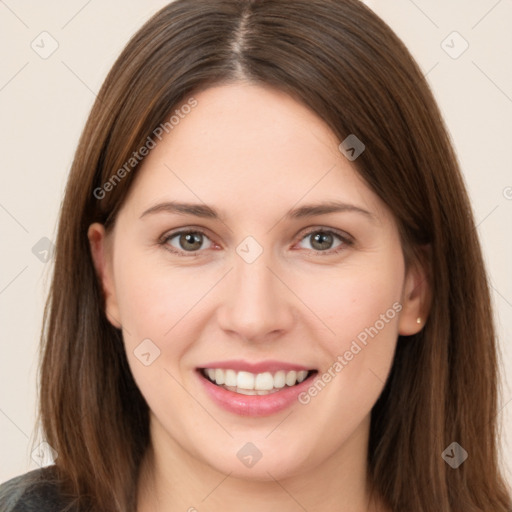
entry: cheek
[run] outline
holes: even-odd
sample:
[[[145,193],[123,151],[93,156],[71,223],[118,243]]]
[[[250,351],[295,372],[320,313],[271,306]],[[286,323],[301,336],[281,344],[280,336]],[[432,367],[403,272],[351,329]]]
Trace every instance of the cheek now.
[[[167,266],[161,262],[157,264],[151,264],[152,258],[142,253],[126,260],[119,260],[116,272],[116,290],[121,316],[128,329],[148,336],[152,335],[160,339],[164,337],[180,319],[184,317],[191,308],[205,292],[201,289],[206,287],[208,283],[208,275],[199,279],[191,280],[190,269]]]
[[[399,258],[383,257],[377,264],[341,267],[337,273],[332,272],[323,276],[317,274],[305,281],[301,291],[307,303],[323,322],[326,334],[319,339],[332,357],[349,349],[352,341],[358,339],[363,343],[367,338],[382,334],[381,338],[390,337],[393,341],[398,331],[398,314],[401,309],[400,303],[403,277],[403,267]]]
[[[349,435],[370,411],[382,391],[391,367],[398,335],[398,320],[402,307],[401,302],[402,267],[399,262],[387,261],[372,269],[366,266],[359,271],[354,268],[342,273],[326,287],[329,293],[315,295],[315,308],[326,313],[324,321],[334,333],[327,331],[325,335],[315,338],[322,349],[324,363],[312,385],[299,397],[299,401],[323,427],[326,437],[340,440]]]
[[[146,387],[145,378],[153,382],[163,377],[156,371],[163,361],[163,356],[169,351],[169,347],[164,345],[164,340],[170,338],[166,334],[183,314],[182,309],[183,298],[173,292],[173,288],[183,290],[174,276],[171,283],[170,272],[165,273],[153,266],[147,264],[147,258],[132,248],[123,252],[132,255],[124,258],[121,246],[117,252],[117,261],[115,261],[115,274],[116,294],[126,353],[135,378],[142,390]],[[172,351],[178,356],[177,348],[173,346]]]
[[[181,400],[180,387],[174,383],[173,376],[181,382],[184,377],[181,366],[195,340],[199,339],[210,311],[211,302],[219,291],[215,287],[225,270],[218,271],[214,269],[201,271],[185,264],[181,266],[167,264],[164,257],[155,258],[133,248],[130,253],[132,257],[117,262],[116,273],[116,287],[126,352],[134,376],[147,399],[154,399],[166,390],[173,394],[176,400]],[[136,357],[150,352],[150,359],[155,361],[146,368]]]
[[[179,404],[181,412],[194,407],[180,383],[182,379],[178,365],[194,336],[188,329],[195,329],[194,314],[195,308],[191,308],[205,292],[190,285],[190,275],[177,269],[161,265],[147,264],[152,259],[146,254],[135,255],[136,251],[131,250],[132,257],[118,260],[116,268],[116,291],[121,319],[125,349],[133,377],[152,411],[159,411],[159,419],[179,430],[178,426],[181,420],[174,418],[168,403]],[[205,279],[197,278],[197,285],[205,284]]]

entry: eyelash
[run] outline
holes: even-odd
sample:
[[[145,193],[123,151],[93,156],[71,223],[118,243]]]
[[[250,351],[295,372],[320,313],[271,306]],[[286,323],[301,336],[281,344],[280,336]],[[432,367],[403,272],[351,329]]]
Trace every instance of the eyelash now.
[[[315,227],[302,235],[299,242],[311,235],[316,233],[331,234],[338,238],[343,243],[335,249],[323,251],[312,249],[310,251],[323,256],[337,254],[354,244],[353,240],[348,234],[329,228],[325,228]],[[168,242],[172,239],[179,235],[186,234],[200,234],[210,239],[204,231],[200,229],[188,229],[169,233],[162,236],[158,243],[171,253],[175,255],[186,257],[198,257],[203,250],[185,252],[187,251],[179,251],[169,245]]]

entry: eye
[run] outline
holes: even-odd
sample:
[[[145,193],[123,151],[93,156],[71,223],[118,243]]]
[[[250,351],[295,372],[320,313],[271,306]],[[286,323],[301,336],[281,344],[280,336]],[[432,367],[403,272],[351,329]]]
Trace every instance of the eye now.
[[[165,246],[165,248],[171,252],[180,256],[198,256],[201,249],[205,249],[212,248],[213,243],[203,231],[198,229],[188,229],[164,235],[160,240],[160,244]],[[353,240],[348,234],[318,227],[306,233],[301,239],[301,242],[311,237],[311,251],[328,255],[340,252],[353,244]],[[332,247],[337,238],[338,244]],[[205,241],[209,241],[211,245],[205,244]]]
[[[352,245],[353,241],[347,234],[342,234],[329,229],[324,229],[316,228],[313,230],[308,232],[301,240],[302,241],[306,240],[311,237],[311,250],[327,254],[337,253],[343,250],[348,246]],[[332,248],[333,244],[337,238],[339,243]]]
[[[210,248],[208,247],[204,247],[205,240],[209,240],[205,233],[199,230],[190,230],[186,231],[181,231],[165,235],[160,242],[167,247],[170,251],[179,255],[183,255],[184,252],[192,253],[191,256],[196,256],[193,253],[197,252],[201,249]]]

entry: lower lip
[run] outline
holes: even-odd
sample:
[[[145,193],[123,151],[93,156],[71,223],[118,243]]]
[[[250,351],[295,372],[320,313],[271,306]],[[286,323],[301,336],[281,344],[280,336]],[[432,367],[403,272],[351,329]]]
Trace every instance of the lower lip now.
[[[298,401],[298,395],[310,386],[315,374],[309,377],[302,382],[291,387],[285,386],[282,390],[265,395],[245,395],[230,391],[220,386],[214,384],[202,375],[201,371],[197,371],[199,377],[207,393],[214,402],[222,408],[232,413],[242,416],[250,416],[254,417],[263,416],[268,416],[284,410],[292,405],[293,403]]]

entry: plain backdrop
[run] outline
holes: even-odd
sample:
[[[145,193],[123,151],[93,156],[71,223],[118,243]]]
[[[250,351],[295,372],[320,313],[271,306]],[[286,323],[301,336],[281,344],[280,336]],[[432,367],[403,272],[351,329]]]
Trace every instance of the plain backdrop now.
[[[163,0],[79,0],[34,2],[26,0],[0,0],[0,130],[1,152],[0,221],[2,246],[0,272],[1,351],[0,362],[0,482],[39,466],[31,455],[32,441],[40,436],[34,428],[37,394],[36,379],[39,336],[52,252],[46,252],[55,238],[56,222],[65,184],[79,136],[95,97],[108,71],[128,39],[150,16],[168,2]],[[512,329],[511,229],[512,213],[512,173],[510,153],[512,136],[512,0],[371,0],[366,2],[395,30],[420,64],[435,94],[451,134],[471,198],[491,282],[500,342],[503,390],[500,399],[499,421],[502,426],[502,458],[511,482],[512,452],[512,351],[510,344]]]

